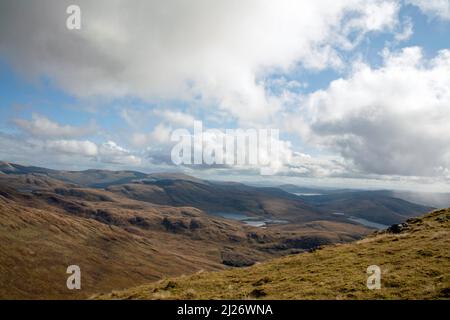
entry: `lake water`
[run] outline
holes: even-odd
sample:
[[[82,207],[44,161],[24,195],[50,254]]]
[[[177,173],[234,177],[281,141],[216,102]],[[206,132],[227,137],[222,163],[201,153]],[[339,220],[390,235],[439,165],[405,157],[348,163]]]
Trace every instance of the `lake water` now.
[[[241,213],[213,213],[212,215],[232,220],[239,221],[247,225],[258,227],[264,227],[270,224],[284,224],[289,222],[285,220],[269,219],[249,216]],[[356,217],[348,216],[344,213],[340,212],[334,212],[333,215],[345,216],[349,220],[365,226],[371,228],[380,230],[387,229],[389,226],[370,221],[365,219]]]
[[[373,222],[362,218],[348,217],[348,219],[352,221],[368,227],[381,230],[386,229],[390,226],[386,225],[385,225]]]
[[[370,228],[372,228],[380,230],[386,229],[390,226],[382,224],[381,224],[367,220],[366,219],[349,216],[348,217],[345,213],[339,212],[335,212],[331,214],[342,216],[346,216],[347,219]]]
[[[253,226],[256,227],[264,227],[268,225],[269,224],[280,224],[289,223],[288,221],[284,220],[270,219],[248,216],[244,214],[238,213],[213,213],[212,215],[220,217],[227,219],[239,221],[247,225]]]

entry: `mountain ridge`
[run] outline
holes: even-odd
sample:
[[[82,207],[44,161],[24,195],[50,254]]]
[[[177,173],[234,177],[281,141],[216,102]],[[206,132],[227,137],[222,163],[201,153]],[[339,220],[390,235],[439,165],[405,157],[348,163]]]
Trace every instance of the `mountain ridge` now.
[[[385,224],[399,223],[411,216],[422,214],[433,209],[426,206],[414,204],[402,199],[398,199],[389,194],[367,191],[359,191],[339,192],[335,190],[326,195],[311,196],[299,196],[282,188],[270,187],[254,187],[239,183],[228,183],[204,180],[192,177],[179,173],[152,173],[148,174],[134,171],[87,170],[81,171],[61,171],[35,167],[22,166],[17,164],[0,162],[0,172],[16,174],[43,174],[51,178],[68,183],[90,188],[103,189],[137,200],[163,205],[180,206],[192,206],[213,214],[219,212],[235,212],[266,217],[280,218],[297,222],[306,222],[321,219],[347,222],[343,218],[332,214],[343,209],[342,201],[345,208],[361,208],[351,210],[350,214],[370,220],[372,214],[375,218],[374,222]],[[396,207],[393,209],[385,206],[388,202],[390,207]],[[403,211],[406,215],[401,215],[399,210]]]

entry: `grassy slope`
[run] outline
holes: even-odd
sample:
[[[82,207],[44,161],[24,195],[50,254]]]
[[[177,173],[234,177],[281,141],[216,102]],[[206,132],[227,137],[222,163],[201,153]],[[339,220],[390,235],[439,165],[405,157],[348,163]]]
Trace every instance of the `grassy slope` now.
[[[314,252],[285,257],[243,269],[235,269],[219,272],[206,272],[184,277],[168,279],[150,285],[133,288],[122,292],[117,291],[110,294],[96,297],[106,299],[244,299],[250,298],[281,299],[432,299],[439,298],[448,299],[450,295],[450,210],[439,210],[419,219],[409,221],[409,229],[398,234],[386,233],[379,233],[354,243],[328,246]],[[382,290],[367,290],[366,285],[366,268],[371,265],[379,265],[382,270]]]
[[[0,199],[0,270],[0,298],[17,299],[35,299],[84,298],[98,291],[120,287],[124,288],[148,281],[154,281],[165,275],[180,275],[186,270],[193,272],[201,268],[212,269],[221,269],[221,263],[212,261],[211,252],[202,252],[196,243],[184,238],[182,242],[189,246],[183,250],[177,247],[179,241],[164,233],[147,233],[143,236],[128,232],[122,228],[101,223],[95,220],[66,215],[60,212],[9,204]],[[67,278],[66,267],[72,264],[78,264],[82,270],[82,291],[68,291],[65,282]],[[218,249],[212,245],[212,253]]]

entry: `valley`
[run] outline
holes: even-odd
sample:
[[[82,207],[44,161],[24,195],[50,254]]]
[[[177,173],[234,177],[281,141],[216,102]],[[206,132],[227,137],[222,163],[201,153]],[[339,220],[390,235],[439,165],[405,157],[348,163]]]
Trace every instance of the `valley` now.
[[[364,207],[380,214],[371,220],[389,224],[426,212],[429,208],[390,197],[378,196],[368,201],[368,195],[334,197],[330,200],[319,196],[299,196],[278,188],[253,187],[238,183],[212,182],[180,174],[147,174],[130,171],[116,171],[91,170],[76,172],[60,171],[0,162],[0,297],[11,299],[37,299],[85,298],[97,293],[123,289],[157,281],[170,277],[185,276],[202,272],[246,267],[278,257],[305,253],[325,245],[351,242],[361,239],[375,230],[345,216],[333,214],[338,210],[344,209],[353,217],[364,219]],[[73,264],[81,266],[83,282],[82,290],[69,291],[66,287],[66,267]]]

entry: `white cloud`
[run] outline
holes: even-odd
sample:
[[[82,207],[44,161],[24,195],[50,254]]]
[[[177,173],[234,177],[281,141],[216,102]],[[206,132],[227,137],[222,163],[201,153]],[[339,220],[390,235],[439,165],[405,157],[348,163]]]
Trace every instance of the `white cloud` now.
[[[6,0],[0,2],[0,53],[26,76],[47,78],[77,98],[126,98],[130,105],[121,109],[121,117],[130,126],[106,136],[114,141],[131,141],[126,148],[113,141],[98,142],[95,125],[78,126],[62,125],[36,113],[31,120],[15,119],[16,125],[29,134],[15,140],[2,139],[2,155],[14,154],[17,159],[25,158],[16,150],[23,150],[30,160],[34,154],[72,161],[82,158],[92,162],[138,166],[143,164],[142,153],[155,160],[170,164],[170,133],[178,127],[190,129],[199,114],[204,122],[248,128],[268,127],[267,123],[278,124],[279,129],[298,132],[314,149],[311,155],[295,152],[296,148],[288,141],[284,141],[276,164],[281,173],[307,177],[348,176],[399,175],[450,176],[450,110],[450,51],[443,51],[433,59],[426,60],[419,48],[408,48],[398,53],[384,52],[384,64],[377,68],[361,62],[355,64],[347,77],[332,82],[328,88],[303,96],[309,84],[291,80],[292,70],[333,68],[348,71],[347,51],[354,50],[370,32],[390,32],[395,45],[410,38],[414,30],[413,21],[408,18],[399,20],[400,0],[328,0],[308,1],[294,0],[162,1],[125,0],[102,1],[78,0],[83,16],[82,31],[69,31],[64,27],[65,9],[70,1],[42,0],[38,4]],[[432,16],[450,20],[449,1],[405,0]],[[209,143],[214,145],[214,138],[209,137]],[[145,151],[137,153],[135,147]]]
[[[127,165],[138,166],[143,163],[142,159],[138,156],[134,155],[128,150],[120,146],[114,141],[108,141],[103,143],[99,146],[99,150],[98,155],[101,162],[107,163]]]
[[[367,173],[393,175],[413,175],[438,176],[450,169],[450,50],[443,50],[434,59],[428,60],[424,59],[420,48],[412,47],[397,53],[384,52],[384,65],[376,70],[365,64],[357,64],[352,75],[345,79],[340,79],[332,82],[328,89],[315,92],[309,96],[301,111],[303,115],[294,128],[307,140],[311,143],[328,147],[340,153],[344,158],[352,161],[358,168]]]
[[[88,140],[84,141],[72,140],[52,140],[45,143],[46,148],[54,152],[69,154],[73,154],[90,157],[98,156],[98,148],[96,144]]]
[[[343,67],[339,50],[351,50],[369,32],[391,30],[396,27],[399,6],[396,0],[350,0],[332,1],[328,0],[306,1],[291,0],[207,1],[152,1],[136,0],[130,3],[121,0],[111,1],[77,1],[82,11],[82,30],[74,32],[65,29],[64,12],[70,1],[43,0],[35,3],[6,0],[0,4],[0,51],[28,76],[48,76],[69,93],[82,97],[103,96],[112,97],[135,96],[148,100],[166,99],[199,100],[206,105],[216,105],[244,122],[266,120],[281,108],[278,99],[270,95],[258,80],[261,75],[277,70],[286,71],[299,63],[308,68]]]
[[[411,18],[409,17],[407,17],[403,22],[402,28],[404,28],[402,30],[394,35],[395,40],[399,42],[409,40],[414,33],[414,26]]]
[[[126,149],[120,146],[116,143],[113,141],[107,141],[101,145],[100,152],[103,154],[116,155],[120,155],[129,153],[130,152]]]
[[[71,138],[85,136],[90,134],[95,131],[95,123],[90,123],[89,125],[82,127],[78,127],[67,125],[61,125],[57,123],[50,120],[44,116],[37,114],[33,114],[31,120],[15,119],[14,122],[20,128],[33,136],[50,138],[48,137]]]
[[[153,114],[159,117],[166,122],[175,126],[180,126],[184,128],[190,128],[194,125],[195,117],[194,117],[189,114],[179,111],[170,110],[166,109],[157,109],[153,111]]]
[[[289,170],[286,172],[290,175],[309,177],[338,177],[349,176],[353,174],[352,171],[351,164],[341,157],[335,156],[324,156],[316,157],[306,154],[295,152],[289,164]]]
[[[74,140],[48,140],[26,139],[20,136],[7,135],[0,132],[0,159],[27,165],[35,165],[45,167],[58,168],[64,170],[80,170],[96,168],[110,169],[113,168],[134,168],[138,169],[145,165],[145,161],[137,155],[121,147],[112,141],[108,141],[99,145],[89,140],[82,141]]]
[[[134,133],[131,138],[131,142],[134,146],[139,147],[149,147],[161,145],[167,145],[170,141],[170,135],[172,131],[171,127],[164,124],[165,123],[159,123],[150,133]]]
[[[407,3],[414,5],[418,7],[426,14],[432,17],[437,17],[444,20],[450,20],[450,0],[406,0]]]

